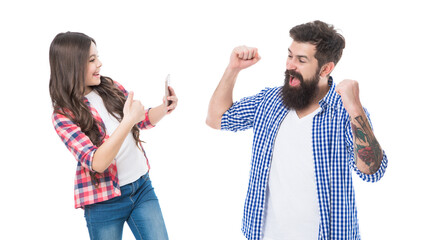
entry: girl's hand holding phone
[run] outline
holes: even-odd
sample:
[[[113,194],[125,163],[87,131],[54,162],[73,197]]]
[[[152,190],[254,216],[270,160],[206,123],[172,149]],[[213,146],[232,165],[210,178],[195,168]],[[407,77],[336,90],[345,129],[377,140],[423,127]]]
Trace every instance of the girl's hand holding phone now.
[[[166,105],[167,104],[166,101],[169,103],[166,107],[166,113],[169,114],[177,107],[178,99],[174,90],[171,86],[168,86],[169,96],[166,96],[166,100],[164,98],[164,105]]]

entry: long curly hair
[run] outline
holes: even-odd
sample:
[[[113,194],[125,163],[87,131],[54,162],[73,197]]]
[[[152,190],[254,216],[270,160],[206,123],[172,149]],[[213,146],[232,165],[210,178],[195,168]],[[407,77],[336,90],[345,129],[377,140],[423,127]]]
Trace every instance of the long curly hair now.
[[[85,92],[85,79],[89,58],[91,42],[96,43],[94,39],[82,33],[76,32],[66,32],[57,34],[50,46],[49,57],[51,74],[50,75],[49,89],[53,108],[55,112],[66,116],[78,125],[81,129],[90,139],[94,145],[100,146],[105,136],[102,132],[106,132],[104,126],[100,123],[96,121],[84,100]],[[117,88],[112,79],[105,76],[101,76],[101,83],[96,86],[92,86],[92,90],[96,91],[101,97],[108,112],[120,122],[123,117],[123,108],[126,98],[123,92]],[[139,130],[135,124],[131,130],[137,146],[141,141],[139,138]],[[96,173],[91,173],[91,177],[94,184],[98,185],[99,181],[96,177]],[[101,127],[104,131],[99,131]]]

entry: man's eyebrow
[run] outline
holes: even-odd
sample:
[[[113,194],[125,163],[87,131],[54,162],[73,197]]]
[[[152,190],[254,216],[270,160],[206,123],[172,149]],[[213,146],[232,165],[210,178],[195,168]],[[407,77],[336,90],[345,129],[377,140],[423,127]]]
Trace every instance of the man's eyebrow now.
[[[309,60],[308,56],[304,55],[295,55],[299,58],[304,58]],[[289,48],[288,51],[288,52],[292,54],[292,52]]]

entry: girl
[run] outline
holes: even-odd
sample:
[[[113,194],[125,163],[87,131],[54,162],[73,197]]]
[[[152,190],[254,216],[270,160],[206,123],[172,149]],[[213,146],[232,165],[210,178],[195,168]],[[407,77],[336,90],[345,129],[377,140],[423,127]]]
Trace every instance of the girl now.
[[[151,128],[159,122],[165,115],[170,113],[176,108],[178,100],[173,89],[170,87],[171,96],[166,99],[173,102],[168,106],[162,104],[157,107],[145,110],[141,102],[133,99],[133,92],[128,93],[120,84],[107,77],[99,75],[102,64],[99,59],[95,41],[84,34],[75,32],[59,33],[51,43],[49,56],[51,72],[49,87],[52,103],[54,110],[52,118],[55,129],[63,142],[77,160],[77,165],[75,181],[75,208],[84,208],[90,239],[121,239],[124,221],[128,223],[136,239],[168,239],[167,233],[160,207],[149,177],[148,172],[150,167],[139,137],[139,130]]]

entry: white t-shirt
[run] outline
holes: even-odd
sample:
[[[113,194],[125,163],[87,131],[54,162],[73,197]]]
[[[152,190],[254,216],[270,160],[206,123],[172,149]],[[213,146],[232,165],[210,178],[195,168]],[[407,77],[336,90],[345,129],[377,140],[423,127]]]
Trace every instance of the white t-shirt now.
[[[290,111],[283,121],[277,134],[274,147],[274,151],[270,170],[268,186],[266,196],[267,200],[265,208],[263,231],[263,240],[275,240],[290,239],[294,240],[305,239],[317,239],[318,235],[320,218],[315,176],[315,171],[312,147],[312,126],[313,118],[319,109],[299,120],[299,118],[294,110]]]
[[[143,152],[138,148],[131,132],[129,132],[122,145],[115,159],[116,159],[119,183],[120,186],[127,185],[125,184],[131,183],[137,180],[148,171],[147,160]],[[102,99],[95,91],[91,91],[90,93],[85,96],[89,101],[91,105],[95,108],[101,117],[105,125],[107,133],[110,137],[119,125],[119,121],[113,116],[109,114],[104,104]]]

